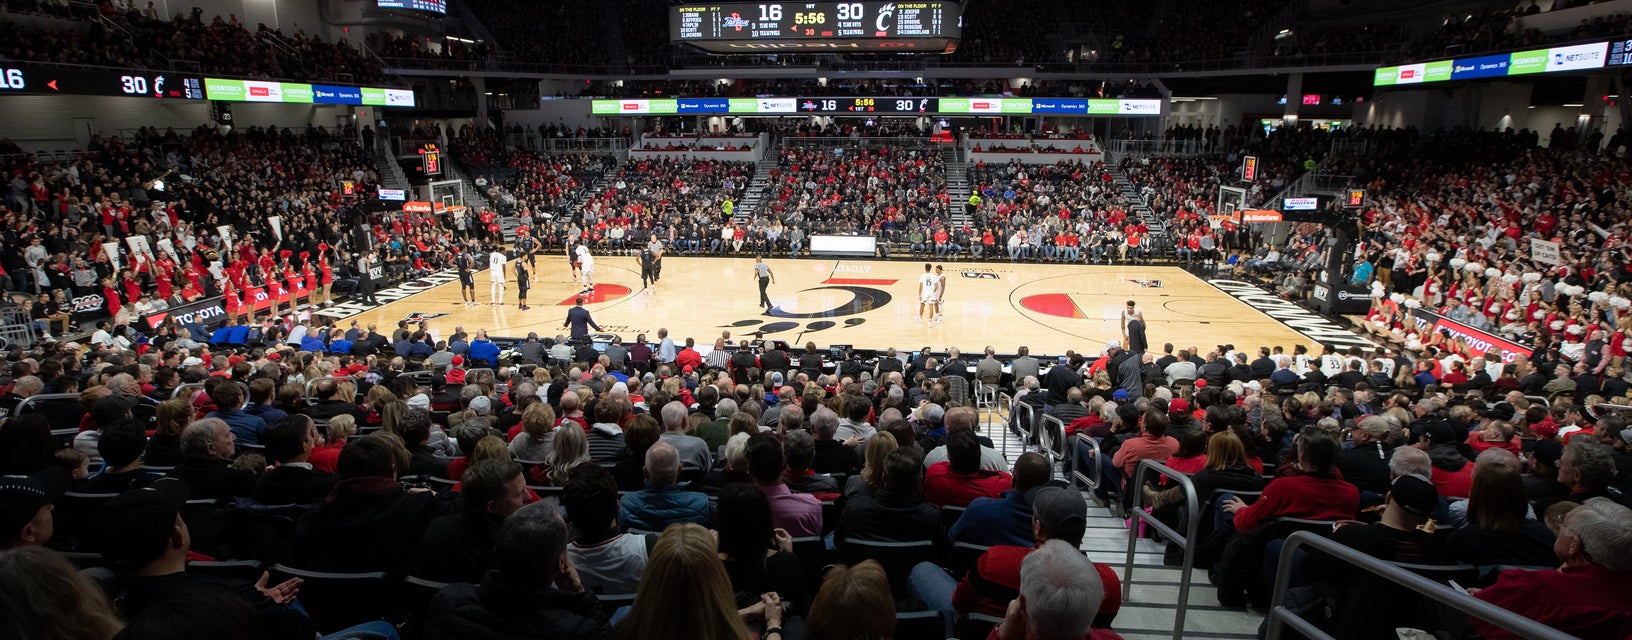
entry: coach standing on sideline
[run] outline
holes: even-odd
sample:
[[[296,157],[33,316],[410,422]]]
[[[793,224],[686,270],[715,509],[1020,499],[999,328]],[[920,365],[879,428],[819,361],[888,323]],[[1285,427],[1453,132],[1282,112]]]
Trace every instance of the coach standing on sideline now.
[[[593,321],[588,310],[583,308],[584,298],[579,297],[575,299],[575,306],[568,311],[563,327],[571,326],[569,343],[582,344],[590,342],[589,333],[589,326],[598,331],[602,330],[600,326]]]
[[[768,312],[774,307],[768,297],[767,290],[768,286],[775,283],[774,274],[768,264],[764,263],[763,256],[756,256],[756,261],[754,266],[759,285],[760,297],[760,303]]]

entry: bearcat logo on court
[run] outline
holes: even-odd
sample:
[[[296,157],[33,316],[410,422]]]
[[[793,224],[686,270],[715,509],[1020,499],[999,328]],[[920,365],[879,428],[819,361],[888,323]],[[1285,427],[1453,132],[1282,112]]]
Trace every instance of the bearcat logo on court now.
[[[1163,288],[1163,281],[1158,279],[1128,279],[1128,281],[1139,285],[1144,288]]]
[[[451,315],[450,313],[442,312],[433,313],[431,312],[413,312],[403,318],[400,322],[415,324],[428,321],[434,319]]]
[[[986,279],[1000,279],[999,275],[995,273],[987,271],[963,271],[961,273],[963,278]]]

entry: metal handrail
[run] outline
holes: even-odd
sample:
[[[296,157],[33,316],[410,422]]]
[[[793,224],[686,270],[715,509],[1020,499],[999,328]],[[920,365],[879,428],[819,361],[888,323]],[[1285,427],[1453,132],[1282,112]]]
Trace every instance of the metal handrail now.
[[[1397,565],[1378,559],[1342,544],[1304,530],[1289,535],[1283,544],[1277,569],[1271,607],[1267,619],[1267,639],[1278,640],[1287,626],[1309,638],[1335,640],[1331,636],[1286,607],[1285,603],[1291,574],[1297,560],[1296,550],[1300,547],[1310,547],[1343,562],[1469,615],[1482,619],[1523,637],[1540,640],[1568,640],[1576,637],[1474,597],[1464,592],[1425,578]],[[1184,614],[1181,602],[1180,621]]]
[[[1032,445],[1035,438],[1036,424],[1036,409],[1032,405],[1022,402],[1011,403],[1011,411],[1014,415],[1015,424],[1022,434],[1022,452]]]
[[[1062,453],[1055,448],[1057,441],[1055,435],[1056,431],[1049,429],[1050,424],[1057,427],[1060,440],[1065,440],[1065,423],[1056,416],[1044,413],[1041,419],[1041,423],[1037,428],[1038,451],[1050,460],[1051,465],[1062,457]]]
[[[1076,482],[1080,481],[1091,490],[1097,489],[1100,485],[1103,473],[1099,442],[1084,432],[1079,432],[1076,436],[1076,441],[1088,444],[1090,448],[1090,464],[1093,470],[1092,475],[1086,475],[1076,468],[1078,456],[1072,450],[1067,456],[1068,479],[1072,480],[1074,487]]]
[[[1183,547],[1180,583],[1172,639],[1179,640],[1183,637],[1184,623],[1189,603],[1188,598],[1191,586],[1199,520],[1199,496],[1189,476],[1153,460],[1147,459],[1141,461],[1127,492],[1132,494],[1133,503],[1129,515],[1137,523],[1130,523],[1127,552],[1123,575],[1123,602],[1129,601],[1133,582],[1134,556],[1139,538],[1136,534],[1139,524],[1146,525],[1167,537],[1170,541]],[[1185,533],[1181,534],[1146,510],[1144,505],[1145,493],[1136,489],[1143,486],[1151,472],[1168,477],[1178,483],[1185,495],[1187,513],[1192,515],[1187,520]],[[1290,556],[1283,550],[1283,570],[1287,569],[1284,560]]]

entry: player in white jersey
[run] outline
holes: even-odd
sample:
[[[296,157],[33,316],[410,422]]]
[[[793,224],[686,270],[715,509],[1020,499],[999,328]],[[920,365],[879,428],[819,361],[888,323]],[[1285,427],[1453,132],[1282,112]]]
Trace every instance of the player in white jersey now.
[[[934,302],[932,306],[933,317],[931,323],[940,323],[944,319],[943,310],[943,306],[947,283],[942,266],[938,265],[934,269],[935,284],[934,291]]]
[[[927,262],[924,266],[924,272],[919,279],[918,296],[920,300],[920,307],[915,322],[923,322],[926,308],[933,312],[936,296],[936,277],[932,272],[933,266]]]
[[[490,304],[503,304],[506,284],[506,266],[507,260],[505,255],[500,248],[494,247],[489,256],[490,278]]]
[[[579,245],[576,250],[581,273],[581,281],[583,288],[582,293],[586,294],[593,293],[594,289],[593,273],[594,269],[594,260],[587,245]]]

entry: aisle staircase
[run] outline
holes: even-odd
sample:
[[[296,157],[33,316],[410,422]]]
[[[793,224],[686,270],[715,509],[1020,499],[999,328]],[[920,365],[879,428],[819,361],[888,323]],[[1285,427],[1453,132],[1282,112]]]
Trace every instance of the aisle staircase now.
[[[755,172],[743,197],[742,201],[737,203],[733,212],[732,221],[737,224],[744,224],[753,220],[765,196],[771,180],[771,172],[778,166],[780,154],[768,150],[762,158],[757,162]]]
[[[378,140],[378,145],[373,151],[373,157],[382,188],[391,189],[408,190],[412,188],[400,166],[390,152],[391,144],[388,140]]]
[[[1120,610],[1113,623],[1113,630],[1127,640],[1173,640],[1182,568],[1163,564],[1164,544],[1148,538],[1136,540],[1133,563],[1134,579],[1129,597],[1123,599]],[[1184,637],[1214,640],[1255,640],[1263,615],[1243,610],[1218,605],[1216,589],[1209,583],[1205,569],[1193,569],[1191,586],[1185,614]],[[1088,502],[1088,518],[1086,532],[1081,548],[1092,561],[1109,565],[1125,583],[1129,530],[1123,519],[1104,506],[1098,506],[1088,491],[1083,491],[1084,497]],[[983,411],[983,434],[993,439],[996,449],[1004,454],[1011,466],[1026,449],[1025,444],[1005,427],[997,411]]]
[[[1120,192],[1126,200],[1130,212],[1146,223],[1153,234],[1165,231],[1167,226],[1166,221],[1162,219],[1149,207],[1139,189],[1128,177],[1122,169],[1113,167],[1106,167],[1113,177],[1113,184]]]
[[[967,204],[971,191],[966,155],[966,151],[959,145],[952,145],[941,151],[946,174],[949,216],[952,223],[957,226],[972,225],[974,220],[973,213],[967,210]]]

